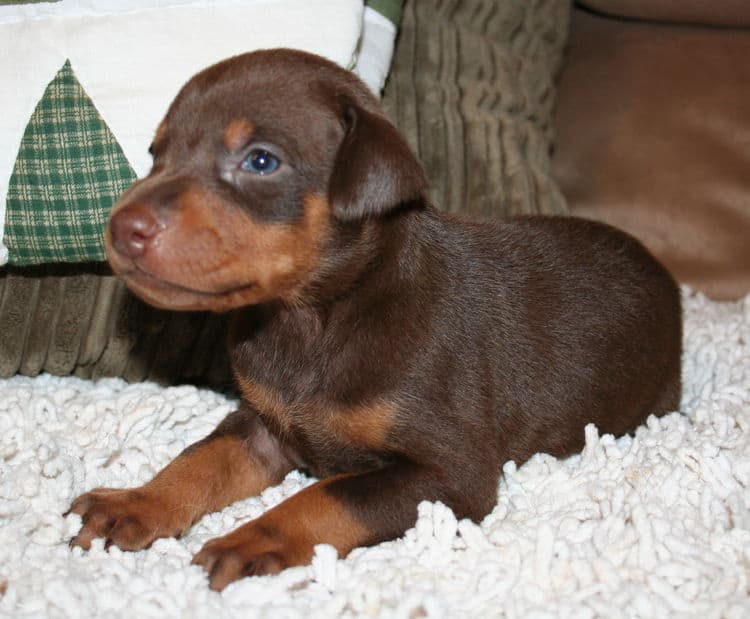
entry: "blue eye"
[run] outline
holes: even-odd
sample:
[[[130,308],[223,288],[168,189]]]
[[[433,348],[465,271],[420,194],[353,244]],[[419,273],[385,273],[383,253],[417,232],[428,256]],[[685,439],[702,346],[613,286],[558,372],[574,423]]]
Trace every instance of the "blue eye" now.
[[[256,149],[251,151],[247,157],[243,161],[241,165],[241,169],[260,175],[267,175],[277,170],[282,162],[267,150],[260,149]]]

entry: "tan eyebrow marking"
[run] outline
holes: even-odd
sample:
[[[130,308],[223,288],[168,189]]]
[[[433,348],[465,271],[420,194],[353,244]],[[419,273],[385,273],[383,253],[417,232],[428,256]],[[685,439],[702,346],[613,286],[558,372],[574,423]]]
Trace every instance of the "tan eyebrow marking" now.
[[[234,151],[240,148],[253,136],[255,129],[254,125],[250,121],[239,119],[231,122],[225,129],[223,137],[223,142],[227,149]]]

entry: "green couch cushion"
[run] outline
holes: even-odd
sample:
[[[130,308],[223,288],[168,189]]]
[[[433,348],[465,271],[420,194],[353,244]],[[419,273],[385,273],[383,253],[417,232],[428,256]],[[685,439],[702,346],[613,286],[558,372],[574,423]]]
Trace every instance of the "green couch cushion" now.
[[[367,0],[365,4],[385,17],[397,26],[400,22],[403,8],[403,0]]]

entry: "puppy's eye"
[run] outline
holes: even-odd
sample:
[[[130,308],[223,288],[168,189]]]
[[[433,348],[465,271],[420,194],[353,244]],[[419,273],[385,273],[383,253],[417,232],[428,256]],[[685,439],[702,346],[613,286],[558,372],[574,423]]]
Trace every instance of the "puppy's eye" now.
[[[267,175],[272,173],[278,169],[280,165],[280,160],[268,151],[261,149],[256,149],[251,151],[247,157],[243,161],[241,165],[241,169],[260,175]]]

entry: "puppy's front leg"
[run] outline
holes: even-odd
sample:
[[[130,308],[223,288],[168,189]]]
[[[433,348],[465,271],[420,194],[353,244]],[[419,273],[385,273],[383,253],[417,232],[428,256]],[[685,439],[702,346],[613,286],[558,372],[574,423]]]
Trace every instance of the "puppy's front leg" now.
[[[93,538],[105,537],[107,546],[114,544],[124,550],[136,550],[148,547],[157,537],[178,537],[204,514],[219,510],[237,500],[257,494],[266,487],[280,482],[293,467],[275,437],[271,435],[256,413],[244,407],[227,416],[209,436],[187,448],[148,483],[138,488],[128,489],[99,488],[86,493],[74,500],[68,511],[82,516],[82,528],[70,544],[89,549]]]
[[[427,469],[410,462],[399,462],[378,470],[359,474],[342,474],[318,482],[289,498],[261,516],[226,535],[209,541],[192,561],[208,571],[211,589],[221,590],[231,582],[245,576],[275,573],[287,567],[310,563],[315,544],[327,543],[336,547],[342,557],[356,547],[369,545],[401,536],[416,520],[418,502],[424,499],[442,499],[455,505],[451,495],[443,490],[437,476]]]

